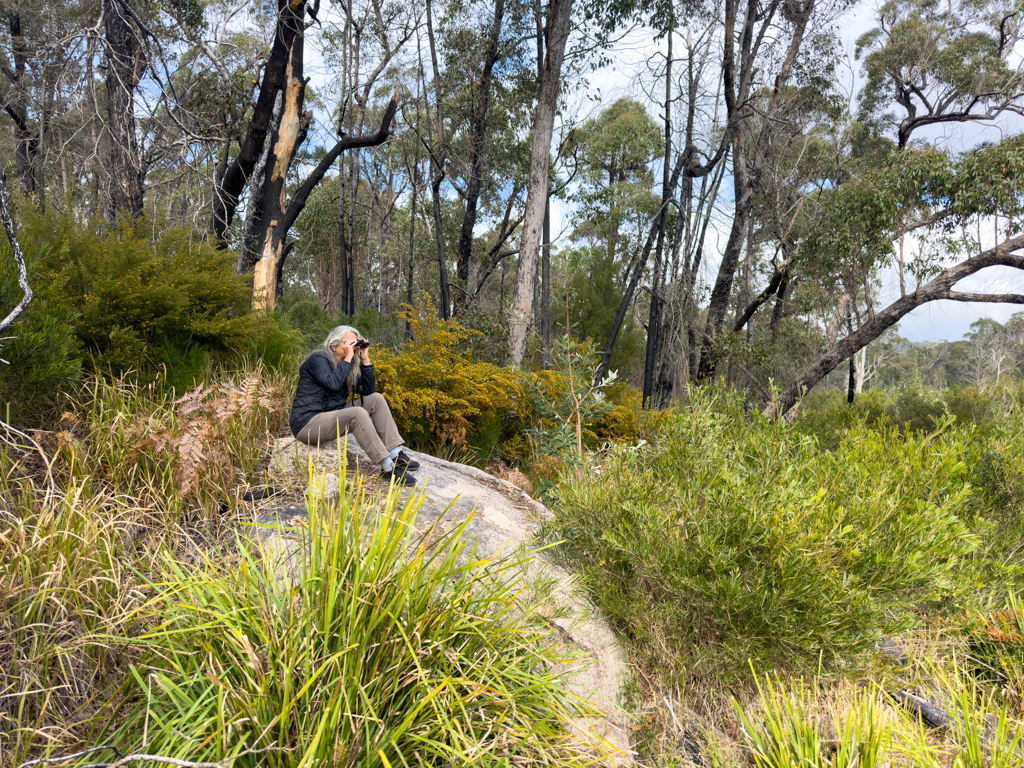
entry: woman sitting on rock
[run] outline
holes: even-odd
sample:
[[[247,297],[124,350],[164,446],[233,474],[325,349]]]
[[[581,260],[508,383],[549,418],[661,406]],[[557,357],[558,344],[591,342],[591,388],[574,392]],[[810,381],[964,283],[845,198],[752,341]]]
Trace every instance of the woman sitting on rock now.
[[[298,385],[290,417],[290,427],[295,439],[308,445],[319,446],[350,432],[373,462],[380,465],[383,479],[404,486],[414,486],[416,482],[410,473],[420,466],[401,449],[404,441],[398,431],[385,398],[375,390],[375,375],[368,351],[370,344],[352,327],[343,325],[334,328],[328,335],[322,347],[309,355],[300,367]]]

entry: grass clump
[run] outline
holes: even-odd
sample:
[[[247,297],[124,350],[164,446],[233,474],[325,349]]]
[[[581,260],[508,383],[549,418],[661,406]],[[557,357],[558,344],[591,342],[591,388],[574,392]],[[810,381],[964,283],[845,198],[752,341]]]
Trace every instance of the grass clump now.
[[[315,511],[297,555],[293,578],[282,578],[279,558],[239,544],[240,561],[229,569],[211,563],[196,573],[166,559],[167,576],[144,610],[159,618],[157,626],[131,643],[146,647],[146,663],[133,667],[132,702],[113,737],[124,749],[196,761],[217,761],[244,754],[234,765],[287,766],[312,765],[503,765],[523,761],[566,766],[586,763],[589,752],[573,734],[570,721],[590,709],[567,690],[560,657],[536,623],[517,577],[521,563],[479,561],[460,539],[465,522],[430,545],[413,531],[419,498],[401,504],[393,493],[377,508],[354,489],[321,514]]]
[[[883,635],[911,627],[922,609],[959,598],[967,587],[957,579],[980,540],[963,518],[972,491],[961,454],[927,438],[861,426],[849,429],[836,452],[820,451],[813,439],[744,413],[741,400],[725,390],[694,391],[689,407],[677,410],[663,423],[656,446],[646,450],[612,449],[598,474],[582,478],[568,474],[554,492],[556,517],[547,534],[566,541],[562,551],[582,573],[598,602],[627,638],[639,663],[672,686],[694,678],[716,679],[715,688],[744,676],[749,659],[762,668],[805,669],[835,665],[868,647]]]

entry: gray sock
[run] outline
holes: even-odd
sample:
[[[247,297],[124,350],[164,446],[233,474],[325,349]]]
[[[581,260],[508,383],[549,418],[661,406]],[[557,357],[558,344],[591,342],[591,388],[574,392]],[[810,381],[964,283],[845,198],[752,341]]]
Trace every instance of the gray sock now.
[[[381,468],[386,472],[391,472],[394,467],[394,460],[390,456],[386,456],[380,463]]]
[[[389,458],[393,460],[397,459],[399,454],[401,451],[403,446],[399,446],[389,451]]]

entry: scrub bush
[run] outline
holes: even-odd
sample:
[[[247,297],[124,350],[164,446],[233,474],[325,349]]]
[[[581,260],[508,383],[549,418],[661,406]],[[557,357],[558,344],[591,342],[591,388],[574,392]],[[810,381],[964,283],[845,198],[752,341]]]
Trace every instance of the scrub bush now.
[[[394,352],[378,351],[373,357],[377,378],[377,388],[387,399],[398,426],[404,437],[413,444],[449,443],[463,449],[473,447],[484,453],[494,449],[499,441],[513,435],[530,415],[530,404],[525,392],[522,375],[514,368],[477,361],[466,348],[470,340],[479,333],[465,328],[455,319],[440,320],[430,298],[422,293],[416,307],[407,306],[400,316],[411,324],[413,339]]]
[[[580,477],[568,473],[552,493],[556,518],[547,532],[551,540],[565,540],[562,551],[584,575],[597,601],[632,642],[641,660],[677,680],[685,667],[694,675],[743,674],[749,658],[762,667],[828,665],[865,649],[882,635],[912,626],[917,610],[961,596],[967,588],[957,578],[980,541],[964,520],[971,491],[962,443],[946,445],[922,436],[856,424],[841,438],[838,451],[821,451],[813,438],[744,412],[742,400],[732,392],[696,390],[688,408],[675,410],[662,424],[654,446],[641,449],[612,448],[598,474]]]
[[[149,221],[123,222],[114,227],[77,221],[62,213],[39,214],[27,207],[20,213],[19,235],[29,260],[30,279],[35,295],[24,320],[15,325],[12,343],[4,347],[12,364],[0,371],[0,394],[25,412],[22,421],[41,421],[28,410],[53,409],[55,392],[70,389],[84,371],[118,376],[129,372],[143,383],[157,381],[182,393],[214,365],[236,362],[245,355],[262,357],[266,364],[274,366],[290,362],[299,338],[275,317],[252,313],[250,278],[234,274],[235,254],[215,248],[189,228],[173,227],[152,238]],[[0,282],[0,298],[6,298],[13,286],[6,274]]]

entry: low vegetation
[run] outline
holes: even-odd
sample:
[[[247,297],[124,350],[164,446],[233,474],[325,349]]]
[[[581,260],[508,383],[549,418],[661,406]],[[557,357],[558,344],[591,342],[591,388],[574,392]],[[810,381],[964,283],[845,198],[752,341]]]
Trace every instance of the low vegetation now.
[[[632,707],[644,714],[638,736],[643,758],[668,765],[687,760],[687,731],[668,702],[684,701],[698,734],[743,734],[727,743],[747,757],[763,768],[803,765],[1017,765],[1020,759],[1024,641],[1024,614],[1016,597],[1022,587],[1022,431],[1020,387],[1010,384],[987,392],[918,388],[873,393],[853,409],[836,392],[806,401],[795,424],[773,423],[745,411],[742,397],[726,389],[697,389],[659,425],[651,446],[616,445],[592,457],[588,473],[568,472],[550,493],[556,517],[546,532],[589,586],[595,600],[615,622],[639,671]],[[946,742],[926,736],[907,714],[893,714],[890,693],[901,690],[923,691],[957,722]],[[881,662],[876,649],[881,642],[912,649],[903,670]],[[780,678],[753,684],[766,669]]]
[[[294,581],[283,580],[246,531],[248,516],[236,512],[231,480],[257,480],[252,450],[258,454],[284,409],[274,380],[258,370],[200,388],[176,402],[125,381],[96,381],[88,407],[65,416],[66,429],[31,450],[10,446],[3,451],[0,607],[0,721],[0,763],[8,766],[85,747],[114,745],[122,755],[144,753],[195,761],[233,760],[235,765],[447,765],[470,754],[478,765],[508,765],[524,761],[566,766],[586,764],[600,747],[580,742],[569,721],[590,711],[564,686],[562,659],[516,578],[519,561],[465,563],[459,528],[429,546],[410,537],[418,501],[370,497],[358,484],[331,505],[307,499],[314,521]],[[39,466],[45,459],[56,484],[49,487]],[[111,749],[82,760],[113,759]]]
[[[555,673],[557,654],[512,579],[516,562],[459,567],[457,537],[407,557],[402,525],[416,509],[352,491],[327,511],[307,546],[297,583],[279,581],[246,534],[241,492],[263,482],[267,447],[285,428],[297,363],[338,322],[353,323],[373,339],[379,385],[413,446],[482,466],[498,460],[521,469],[556,515],[544,531],[618,630],[636,668],[628,695],[638,758],[643,765],[792,766],[1009,766],[1020,753],[1020,719],[1024,713],[1024,557],[1019,550],[1024,526],[1024,389],[1008,379],[937,389],[914,379],[859,394],[853,405],[827,389],[804,398],[792,423],[769,423],[729,387],[695,388],[667,411],[646,412],[628,380],[593,381],[598,358],[593,341],[562,337],[548,351],[548,369],[527,373],[503,365],[495,330],[482,315],[441,321],[426,295],[397,317],[338,318],[297,290],[257,334],[247,307],[224,304],[223,322],[195,317],[187,304],[159,310],[163,329],[175,316],[183,332],[149,337],[144,306],[194,265],[187,240],[168,236],[156,251],[130,233],[56,237],[54,220],[24,225],[38,273],[48,275],[17,340],[4,348],[31,376],[0,375],[6,406],[0,471],[0,763],[11,765],[94,746],[243,765],[443,765],[472,755],[477,765],[584,764],[594,753],[573,741],[567,719],[587,706],[570,698]],[[924,731],[892,697],[903,691],[933,702],[951,718],[945,737]],[[109,249],[129,280],[91,269],[87,247]],[[879,644],[903,649],[899,667],[879,657]],[[210,251],[210,270],[230,272]]]

